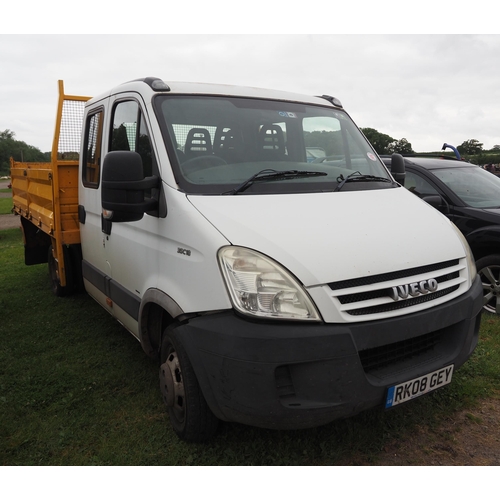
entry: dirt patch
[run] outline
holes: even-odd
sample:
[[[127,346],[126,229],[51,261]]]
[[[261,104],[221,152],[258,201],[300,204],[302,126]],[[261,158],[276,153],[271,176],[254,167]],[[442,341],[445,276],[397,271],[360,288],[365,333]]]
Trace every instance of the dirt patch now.
[[[403,442],[397,441],[388,443],[381,454],[376,458],[375,465],[402,466],[416,466],[420,465],[433,466],[500,466],[500,399],[490,399],[480,403],[476,409],[462,411],[450,416],[435,428],[431,429],[426,426],[418,428],[411,437]],[[355,465],[374,465],[374,463],[360,462]]]
[[[20,217],[16,215],[12,214],[0,214],[0,230],[6,229],[17,228],[21,226]],[[0,180],[0,189],[7,189],[8,185],[9,185],[10,181]],[[12,193],[10,192],[0,192],[0,198],[12,198]]]
[[[20,217],[16,215],[12,214],[0,214],[0,230],[16,228],[20,228],[21,226]]]

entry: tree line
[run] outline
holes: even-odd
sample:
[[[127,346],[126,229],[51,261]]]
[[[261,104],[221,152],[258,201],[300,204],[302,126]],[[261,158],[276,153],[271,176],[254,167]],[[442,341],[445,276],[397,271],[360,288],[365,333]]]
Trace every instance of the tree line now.
[[[405,138],[397,140],[372,128],[360,128],[379,155],[389,155],[394,153],[405,154],[417,154],[413,149],[411,143]],[[500,145],[496,145],[490,150],[484,150],[484,144],[475,139],[471,139],[465,141],[456,147],[462,158],[473,163],[480,165],[488,163],[500,163]],[[442,151],[428,152],[424,154],[442,154]],[[453,156],[453,153],[447,152]],[[418,154],[423,154],[423,151]]]
[[[50,161],[50,153],[42,153],[39,149],[24,142],[15,139],[15,132],[8,129],[0,132],[0,176],[6,176],[10,175],[10,157],[17,161],[39,162]]]

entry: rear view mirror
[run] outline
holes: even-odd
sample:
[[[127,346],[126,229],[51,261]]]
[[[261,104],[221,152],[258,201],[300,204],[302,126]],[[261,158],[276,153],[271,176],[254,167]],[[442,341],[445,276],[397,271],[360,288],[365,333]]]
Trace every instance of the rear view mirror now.
[[[390,170],[392,175],[397,182],[403,186],[405,181],[405,161],[402,155],[396,153],[391,155],[391,166]]]
[[[137,153],[132,151],[112,151],[105,156],[103,164],[101,199],[104,219],[114,222],[124,222],[141,220],[145,212],[157,209],[158,202],[149,198],[145,198],[145,191],[157,187],[159,183],[159,178],[155,176],[145,178],[141,156]]]
[[[430,205],[444,214],[450,213],[449,212],[449,207],[447,203],[442,196],[438,195],[427,195],[429,196],[424,196],[422,199]]]

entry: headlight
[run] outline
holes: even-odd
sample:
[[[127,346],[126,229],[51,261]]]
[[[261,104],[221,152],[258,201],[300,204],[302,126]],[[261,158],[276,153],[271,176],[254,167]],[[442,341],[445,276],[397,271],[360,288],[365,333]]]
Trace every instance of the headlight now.
[[[290,273],[274,261],[257,252],[245,248],[232,246],[223,248],[219,252],[219,260],[223,275],[234,306],[237,310],[245,314],[260,317],[279,319],[320,321],[320,317],[311,300],[303,288]]]
[[[477,275],[477,271],[474,258],[472,252],[468,243],[462,232],[457,228],[455,224],[452,224],[464,247],[466,254],[466,258],[468,265],[469,269],[470,283],[471,285],[473,283]]]

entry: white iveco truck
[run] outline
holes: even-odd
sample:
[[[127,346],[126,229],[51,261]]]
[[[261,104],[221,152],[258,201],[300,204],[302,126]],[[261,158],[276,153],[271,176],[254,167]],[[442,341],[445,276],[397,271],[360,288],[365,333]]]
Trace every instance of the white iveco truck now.
[[[462,235],[447,218],[400,186],[396,172],[401,158],[393,157],[393,177],[337,99],[231,86],[169,82],[154,77],[128,82],[92,99],[62,95],[51,164],[12,164],[15,209],[23,218],[27,263],[49,262],[54,292],[66,294],[83,283],[87,292],[137,338],[147,354],[159,360],[160,386],[174,430],[183,439],[193,441],[210,438],[220,419],[268,428],[294,429],[321,425],[372,407],[389,408],[450,383],[454,371],[468,359],[477,343],[483,294],[470,251]],[[76,146],[64,145],[65,128],[72,122],[64,117],[74,104],[79,107],[82,138]],[[32,188],[42,181],[45,190]]]

